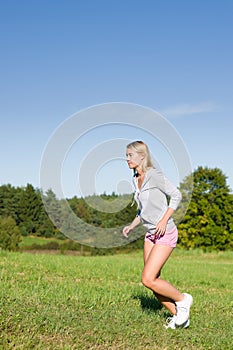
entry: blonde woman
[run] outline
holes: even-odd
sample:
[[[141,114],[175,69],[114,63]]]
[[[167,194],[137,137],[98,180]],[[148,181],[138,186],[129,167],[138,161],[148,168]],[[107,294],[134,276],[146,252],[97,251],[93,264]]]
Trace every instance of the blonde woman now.
[[[173,329],[180,327],[186,328],[190,325],[189,315],[193,299],[191,295],[186,293],[182,293],[168,282],[160,278],[161,270],[177,244],[178,234],[177,228],[172,218],[174,212],[180,203],[181,197],[180,191],[164,176],[162,172],[153,166],[148,146],[143,141],[136,141],[127,145],[127,152],[126,152],[128,167],[134,171],[133,181],[135,189],[135,200],[138,206],[138,214],[129,226],[124,227],[123,234],[126,237],[141,221],[146,230],[144,245],[144,268],[142,274],[142,281],[143,285],[151,290],[157,298],[170,312],[173,316],[169,318],[165,327]],[[167,196],[171,197],[168,204],[167,200]]]

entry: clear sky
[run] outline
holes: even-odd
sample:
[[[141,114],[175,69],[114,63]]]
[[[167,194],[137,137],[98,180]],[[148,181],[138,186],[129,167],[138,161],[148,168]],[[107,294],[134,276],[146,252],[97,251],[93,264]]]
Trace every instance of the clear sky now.
[[[84,0],[8,0],[0,3],[0,46],[1,50],[0,67],[0,157],[1,163],[0,184],[10,183],[14,186],[25,186],[28,182],[39,188],[40,163],[42,155],[48,141],[56,128],[74,113],[91,106],[111,102],[124,102],[138,104],[160,112],[174,127],[182,138],[188,150],[194,170],[199,165],[220,168],[228,178],[228,183],[233,189],[233,163],[232,159],[233,141],[232,133],[233,125],[233,0],[156,0],[152,1],[124,0],[113,1],[105,0],[94,1]],[[72,163],[67,156],[67,167],[64,171],[64,179],[67,196],[78,195],[77,169],[80,158],[79,150],[87,154],[95,143],[117,138],[133,139],[137,137],[153,145],[152,140],[138,130],[121,126],[117,129],[109,127],[107,132],[95,134],[85,140],[85,145],[80,141],[72,150]],[[109,192],[116,191],[116,183],[122,180],[120,172],[124,172],[123,179],[132,176],[122,160],[103,165],[103,174],[97,177],[96,192]],[[164,167],[168,172],[166,176],[173,178],[174,174],[170,173],[165,160]]]

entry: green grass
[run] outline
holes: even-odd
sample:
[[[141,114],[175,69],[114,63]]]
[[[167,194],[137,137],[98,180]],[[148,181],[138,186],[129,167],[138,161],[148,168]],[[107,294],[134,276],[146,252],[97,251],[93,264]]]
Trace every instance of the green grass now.
[[[194,298],[191,316],[191,325],[189,329],[165,330],[163,325],[168,314],[154,298],[151,292],[141,285],[140,280],[142,265],[142,253],[97,257],[78,257],[62,255],[36,255],[24,253],[12,253],[0,252],[0,349],[66,349],[78,349],[82,350],[93,349],[139,349],[182,350],[214,349],[224,350],[233,349],[232,341],[233,281],[232,252],[218,253],[187,252],[177,250],[167,263],[162,275],[181,290],[190,292]]]
[[[35,244],[42,245],[42,246],[48,243],[49,242],[55,242],[59,244],[65,243],[64,242],[64,240],[60,240],[56,238],[48,238],[33,236],[22,236],[22,239],[19,246],[22,248],[23,247],[31,246],[31,245]]]

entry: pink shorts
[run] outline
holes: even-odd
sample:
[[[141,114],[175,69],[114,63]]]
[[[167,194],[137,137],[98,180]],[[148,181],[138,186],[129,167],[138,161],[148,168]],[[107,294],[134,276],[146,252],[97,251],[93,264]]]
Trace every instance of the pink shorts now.
[[[148,232],[146,233],[145,237],[145,241],[152,242],[150,243],[156,244],[168,246],[175,248],[177,243],[178,237],[178,231],[176,226],[173,226],[175,227],[171,230],[167,230],[163,236],[158,235],[156,234],[152,234]]]

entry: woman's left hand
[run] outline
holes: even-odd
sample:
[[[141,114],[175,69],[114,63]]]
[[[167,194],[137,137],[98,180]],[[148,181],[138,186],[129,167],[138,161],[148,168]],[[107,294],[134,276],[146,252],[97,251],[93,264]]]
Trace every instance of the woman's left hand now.
[[[163,236],[165,234],[167,223],[168,222],[164,220],[160,220],[157,224],[156,226],[155,233],[160,236]]]

